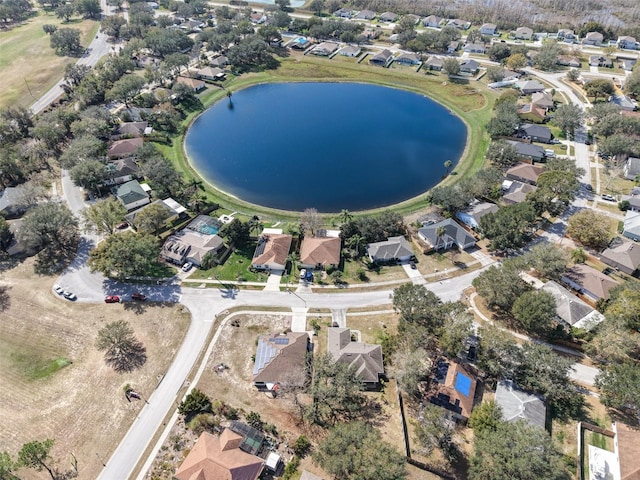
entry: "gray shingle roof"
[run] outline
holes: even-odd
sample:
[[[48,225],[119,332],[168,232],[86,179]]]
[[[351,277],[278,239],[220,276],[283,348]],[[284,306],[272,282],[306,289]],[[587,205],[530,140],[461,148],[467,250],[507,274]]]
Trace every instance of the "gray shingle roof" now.
[[[465,229],[452,219],[446,219],[442,221],[419,229],[419,235],[431,244],[434,248],[438,248],[438,244],[447,243],[452,242],[460,247],[465,247],[471,242],[475,243],[474,237],[468,233]],[[437,231],[439,227],[444,227],[445,232],[442,238],[438,239]]]
[[[115,188],[115,195],[122,201],[125,206],[136,202],[148,197],[148,195],[142,188],[137,180],[132,180],[121,185]]]
[[[387,241],[372,243],[367,247],[368,254],[375,260],[392,260],[413,255],[413,251],[407,240],[402,235],[397,237],[389,237]]]
[[[375,383],[379,382],[379,377],[384,374],[383,358],[381,346],[359,342],[351,342],[351,330],[347,328],[337,328],[333,327],[328,329],[328,353],[338,362],[347,364],[354,369],[359,378],[364,382],[371,383]]]
[[[516,421],[521,419],[525,420],[532,425],[544,428],[546,417],[546,407],[542,398],[519,389],[513,382],[507,380],[503,380],[498,382],[495,399],[497,404],[502,408],[503,418],[506,422]]]

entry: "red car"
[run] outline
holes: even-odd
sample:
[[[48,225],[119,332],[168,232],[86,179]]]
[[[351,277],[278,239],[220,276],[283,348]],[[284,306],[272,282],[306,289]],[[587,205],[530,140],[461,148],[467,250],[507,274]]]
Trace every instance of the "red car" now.
[[[146,300],[146,296],[144,294],[137,292],[132,294],[131,296],[132,300],[140,301],[144,301]]]
[[[119,303],[120,301],[120,297],[116,295],[110,295],[105,298],[105,303]]]

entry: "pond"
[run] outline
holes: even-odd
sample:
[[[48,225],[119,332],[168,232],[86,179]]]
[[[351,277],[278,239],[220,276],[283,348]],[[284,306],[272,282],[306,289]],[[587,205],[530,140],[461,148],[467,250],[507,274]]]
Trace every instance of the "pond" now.
[[[185,139],[185,148],[191,164],[206,180],[217,188],[242,200],[267,207],[293,211],[315,208],[319,211],[329,213],[347,209],[353,211],[389,206],[419,195],[436,185],[446,173],[445,160],[452,160],[454,167],[465,149],[467,131],[463,122],[446,108],[425,96],[397,89],[368,84],[346,83],[279,83],[253,86],[235,93],[231,98],[222,100],[201,114],[190,127]]]

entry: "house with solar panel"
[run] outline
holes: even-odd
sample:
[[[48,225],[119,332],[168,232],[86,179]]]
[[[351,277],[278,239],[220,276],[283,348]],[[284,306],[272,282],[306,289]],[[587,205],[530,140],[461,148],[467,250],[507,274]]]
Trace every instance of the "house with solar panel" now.
[[[253,370],[253,384],[260,391],[269,392],[275,397],[279,388],[283,386],[302,386],[306,383],[308,370],[307,365],[307,354],[313,350],[308,334],[304,332],[289,332],[285,334],[262,335],[258,337],[258,342]]]
[[[254,269],[271,271],[269,270],[281,271],[285,269],[293,237],[291,235],[283,234],[281,229],[269,229],[265,228],[262,233],[258,241],[253,257],[251,265]]]
[[[476,390],[476,378],[464,365],[445,359],[440,359],[437,364],[435,374],[427,400],[431,403],[441,407],[449,411],[454,419],[464,421],[468,420],[474,405],[474,401]]]

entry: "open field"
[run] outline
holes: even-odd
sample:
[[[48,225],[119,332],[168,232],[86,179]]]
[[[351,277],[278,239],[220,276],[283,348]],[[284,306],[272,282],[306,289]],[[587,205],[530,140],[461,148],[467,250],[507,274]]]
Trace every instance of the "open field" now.
[[[248,74],[230,79],[223,84],[226,89],[234,91],[256,84],[274,82],[332,81],[373,83],[411,91],[431,97],[449,108],[464,120],[468,129],[468,142],[464,155],[452,173],[443,181],[448,184],[473,174],[484,165],[484,153],[489,140],[484,128],[491,116],[491,106],[497,94],[487,90],[478,83],[470,82],[453,83],[445,75],[418,73],[404,69],[385,69],[364,64],[350,63],[293,54],[281,60],[280,68],[272,71]],[[261,215],[264,220],[298,220],[298,213],[266,208],[248,203],[209,187],[206,193],[209,199],[235,211]],[[158,146],[162,151],[187,178],[199,177],[189,164],[183,150],[182,137],[175,137],[172,146]],[[426,194],[393,206],[394,210],[402,214],[414,212],[427,206]],[[226,91],[212,86],[199,96],[206,107],[226,96]],[[194,119],[198,112],[194,112],[184,122],[185,127]]]
[[[76,18],[65,24],[51,12],[38,11],[37,16],[32,17],[23,24],[12,29],[0,32],[0,72],[3,82],[0,91],[0,107],[12,105],[19,105],[27,107],[47,91],[58,81],[63,77],[65,65],[76,62],[75,58],[57,56],[51,48],[49,37],[42,29],[43,24],[55,25],[59,28],[72,28],[81,30],[81,44],[86,46],[95,35],[100,23],[90,20],[81,20]]]
[[[0,382],[3,392],[0,410],[2,421],[2,435],[0,451],[6,450],[15,456],[24,442],[50,438],[56,440],[51,454],[62,471],[70,469],[70,453],[74,454],[78,462],[79,478],[96,478],[102,462],[107,460],[143,405],[143,401],[127,402],[122,389],[127,382],[145,398],[149,398],[161,377],[169,366],[184,337],[191,317],[179,307],[138,303],[135,308],[127,308],[128,304],[98,305],[77,304],[61,299],[50,290],[55,279],[33,275],[33,261],[29,260],[3,273],[0,285],[6,287],[7,300],[2,302],[0,318]],[[96,332],[107,322],[120,319],[128,321],[147,350],[147,361],[141,369],[128,374],[118,374],[104,364],[102,353],[94,348]],[[20,479],[45,478],[33,470],[22,469]]]

